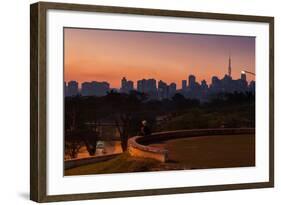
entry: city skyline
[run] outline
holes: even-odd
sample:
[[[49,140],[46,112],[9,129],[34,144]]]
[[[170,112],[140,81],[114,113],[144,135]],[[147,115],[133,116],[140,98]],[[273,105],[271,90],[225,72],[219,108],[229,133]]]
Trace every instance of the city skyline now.
[[[134,81],[129,80],[124,76],[120,81],[120,88],[116,88],[110,87],[110,84],[106,81],[99,82],[97,81],[85,82],[81,83],[81,87],[79,87],[79,83],[76,81],[69,81],[67,84],[64,80],[64,96],[69,97],[73,97],[78,95],[85,96],[93,96],[100,97],[105,96],[112,91],[120,93],[124,93],[129,94],[133,91],[138,91],[138,92],[146,94],[149,100],[155,100],[172,99],[176,94],[180,94],[187,98],[196,99],[203,101],[208,101],[212,97],[220,93],[226,93],[241,92],[239,93],[251,92],[251,93],[255,92],[255,81],[248,82],[246,73],[242,71],[239,79],[233,79],[231,76],[231,59],[229,65],[228,73],[221,79],[216,76],[212,76],[212,81],[209,85],[204,79],[200,82],[196,81],[196,76],[190,75],[185,79],[182,80],[181,86],[177,87],[177,84],[173,82],[169,84],[161,80],[157,80],[152,78],[138,80],[135,85]]]
[[[90,83],[94,82],[99,83],[107,83],[109,89],[120,90],[121,92],[122,88],[122,80],[125,78],[128,82],[132,82],[132,88],[135,90],[137,90],[137,82],[144,80],[155,80],[157,83],[161,81],[167,84],[176,84],[177,90],[178,90],[182,89],[183,83],[183,81],[186,81],[186,86],[188,86],[188,78],[191,76],[195,76],[196,78],[196,82],[200,84],[201,84],[204,80],[209,87],[212,83],[212,78],[216,77],[214,78],[222,79],[226,76],[229,76],[226,74],[220,78],[217,76],[212,76],[210,80],[210,84],[207,80],[203,79],[199,81],[195,75],[191,74],[186,76],[188,77],[187,78],[181,80],[180,84],[178,84],[172,81],[173,82],[169,83],[161,79],[156,79],[151,77],[149,78],[144,78],[134,81],[124,76],[120,79],[119,80],[119,86],[115,87],[112,87],[110,83],[106,80],[99,81],[93,80],[86,81],[80,82],[74,79],[67,81],[65,79],[64,83],[68,83],[73,82],[77,83],[78,89],[81,89],[83,83]],[[247,80],[244,80],[248,83],[253,82],[255,82],[255,80],[248,80],[251,75],[247,75],[244,71],[242,71],[240,77],[236,79],[233,78],[232,80],[237,80],[241,79],[241,75],[246,76]],[[156,86],[157,88],[159,87],[157,86]]]
[[[206,35],[190,34],[167,33],[145,32],[119,31],[111,30],[81,29],[72,29],[68,28],[64,30],[65,50],[65,81],[75,80],[80,83],[87,81],[102,81],[106,80],[113,88],[120,88],[120,79],[125,76],[129,79],[135,82],[141,79],[153,78],[158,80],[162,80],[169,84],[173,82],[180,86],[182,80],[187,72],[196,76],[198,81],[206,80],[209,85],[213,76],[217,76],[221,78],[228,73],[229,54],[232,59],[232,74],[233,78],[239,78],[242,70],[246,70],[255,73],[255,37],[227,36]],[[255,76],[247,76],[249,80],[255,80]]]

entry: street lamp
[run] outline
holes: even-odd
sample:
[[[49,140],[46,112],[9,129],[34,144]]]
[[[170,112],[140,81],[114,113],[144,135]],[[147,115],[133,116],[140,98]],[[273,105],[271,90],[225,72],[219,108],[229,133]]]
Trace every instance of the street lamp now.
[[[242,70],[241,73],[243,74],[247,73],[248,74],[254,75],[255,77],[256,74],[252,72],[244,70]]]

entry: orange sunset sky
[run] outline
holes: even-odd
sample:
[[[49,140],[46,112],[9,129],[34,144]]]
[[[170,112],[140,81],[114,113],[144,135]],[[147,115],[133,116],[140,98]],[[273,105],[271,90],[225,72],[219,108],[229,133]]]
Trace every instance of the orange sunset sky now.
[[[136,81],[145,78],[155,78],[157,81],[162,80],[167,83],[175,82],[179,90],[181,87],[181,81],[188,78],[188,75],[193,74],[198,82],[204,79],[210,84],[212,75],[221,78],[227,73],[229,55],[231,55],[232,63],[232,77],[235,79],[240,78],[241,70],[247,70],[251,72],[255,72],[255,37],[208,35],[168,33],[150,32],[142,32],[90,29],[64,28],[64,75],[65,81],[75,80],[81,83],[85,81],[105,81],[109,82],[111,88],[120,88],[120,83],[122,76],[133,81],[136,88]],[[247,81],[254,80],[254,76],[247,75]]]

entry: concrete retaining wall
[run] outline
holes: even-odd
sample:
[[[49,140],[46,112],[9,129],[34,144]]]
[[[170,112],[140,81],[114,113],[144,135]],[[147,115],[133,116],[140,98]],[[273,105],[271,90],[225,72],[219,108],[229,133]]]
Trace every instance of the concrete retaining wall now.
[[[121,154],[111,154],[113,155],[109,155],[94,157],[89,157],[80,159],[76,159],[68,160],[64,161],[64,169],[68,169],[78,167],[82,165],[85,165],[98,162],[106,161],[112,159]]]
[[[129,139],[128,144],[128,150],[131,156],[149,158],[154,159],[158,161],[165,162],[165,161],[167,157],[167,150],[155,147],[148,146],[140,144],[142,140],[143,137],[141,136],[136,136],[134,137]]]
[[[183,138],[194,137],[199,136],[222,135],[245,134],[255,134],[255,128],[223,128],[221,129],[205,129],[183,130],[173,131],[154,133],[151,135],[146,137],[140,136],[136,136],[129,139],[128,144],[128,150],[131,156],[141,157],[154,159],[158,161],[165,162],[168,158],[168,150],[161,148],[149,146],[149,144],[155,143],[168,140]]]

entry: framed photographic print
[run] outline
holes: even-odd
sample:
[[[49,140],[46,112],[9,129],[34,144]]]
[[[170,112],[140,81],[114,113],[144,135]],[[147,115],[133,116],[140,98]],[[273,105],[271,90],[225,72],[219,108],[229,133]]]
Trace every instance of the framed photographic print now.
[[[31,5],[30,33],[31,91],[31,175],[30,194],[31,200],[43,202],[184,193],[271,187],[274,186],[274,41],[274,18],[270,17],[132,8],[39,2]]]

